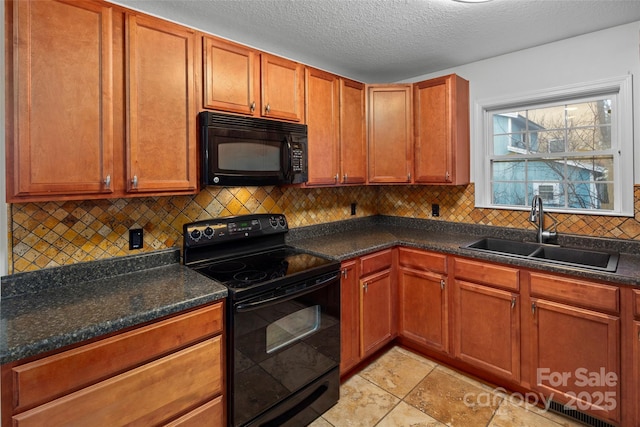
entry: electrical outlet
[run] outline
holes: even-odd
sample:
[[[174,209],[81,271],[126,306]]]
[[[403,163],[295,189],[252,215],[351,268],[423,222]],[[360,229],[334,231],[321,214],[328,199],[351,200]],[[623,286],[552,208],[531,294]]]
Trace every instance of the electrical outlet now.
[[[356,209],[357,205],[354,201],[352,204],[351,202],[351,216],[356,215]]]
[[[439,204],[432,204],[432,217],[439,217],[440,213]]]
[[[141,229],[130,229],[129,232],[129,249],[132,250],[137,249],[141,249],[143,246],[143,229],[139,228]]]

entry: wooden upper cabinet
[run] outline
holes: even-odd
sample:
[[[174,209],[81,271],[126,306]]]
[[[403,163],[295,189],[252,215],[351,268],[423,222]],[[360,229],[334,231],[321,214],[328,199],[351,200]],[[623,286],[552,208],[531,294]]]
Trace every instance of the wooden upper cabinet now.
[[[333,185],[338,184],[339,170],[339,79],[335,75],[311,68],[307,68],[305,72],[306,92],[306,123],[308,127],[308,180],[307,185]]]
[[[368,87],[368,183],[412,183],[412,149],[413,145],[412,116],[412,85],[373,85]]]
[[[340,79],[340,160],[341,164],[340,171],[342,184],[365,184],[367,176],[367,150],[365,105],[365,84],[346,79]]]
[[[126,60],[127,68],[126,84],[127,110],[126,142],[127,152],[127,190],[131,192],[177,192],[194,193],[197,189],[197,169],[196,110],[194,76],[194,63],[196,44],[196,36],[193,30],[147,16],[129,15],[127,22]]]
[[[204,83],[204,107],[217,110],[248,115],[259,115],[261,110],[260,101],[260,54],[244,46],[211,37],[204,36],[203,41]]]
[[[415,120],[415,183],[426,183],[461,185],[469,183],[469,164],[470,160],[469,133],[469,82],[453,74],[442,77],[414,84]]]
[[[101,193],[109,194],[113,187],[113,62],[112,8],[108,4],[87,2],[45,1],[18,1],[5,3],[8,35],[13,35],[13,43],[7,43],[7,71],[6,75],[7,103],[6,141],[7,147],[7,201],[17,202],[44,196],[50,199],[66,195],[78,196]]]
[[[280,119],[301,122],[304,120],[304,65],[286,59],[263,53],[261,56],[261,78],[262,110],[261,115],[268,118]]]

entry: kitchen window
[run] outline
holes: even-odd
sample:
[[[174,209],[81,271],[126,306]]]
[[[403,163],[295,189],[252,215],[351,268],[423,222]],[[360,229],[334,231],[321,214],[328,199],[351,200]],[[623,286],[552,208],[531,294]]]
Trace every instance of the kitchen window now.
[[[633,216],[633,153],[631,75],[592,83],[527,94],[505,99],[478,101],[476,109],[476,135],[480,136],[482,153],[476,156],[476,207],[516,209],[529,209],[533,196],[541,196],[547,209],[558,212],[629,216]]]

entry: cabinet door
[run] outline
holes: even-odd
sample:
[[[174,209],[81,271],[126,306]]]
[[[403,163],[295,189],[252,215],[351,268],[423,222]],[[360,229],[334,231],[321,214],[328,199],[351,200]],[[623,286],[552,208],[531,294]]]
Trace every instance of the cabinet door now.
[[[394,307],[395,301],[392,283],[391,270],[387,269],[360,279],[360,293],[361,357],[363,358],[373,353],[394,338],[395,332],[395,325]]]
[[[197,189],[197,166],[196,113],[194,83],[195,31],[150,17],[130,15],[127,22],[127,88],[127,190],[131,192],[150,192],[195,193]]]
[[[259,54],[246,47],[211,37],[204,37],[203,41],[204,83],[204,107],[217,110],[250,115],[259,114],[260,109],[259,90],[260,81],[259,74]]]
[[[359,300],[360,295],[356,260],[342,262],[341,272],[342,276],[341,281],[341,350],[340,373],[343,374],[347,372],[360,361],[360,327],[359,323],[360,319],[359,312],[360,309]]]
[[[632,346],[633,350],[632,354],[633,372],[633,380],[632,382],[635,386],[636,402],[640,401],[640,321],[633,321],[633,344]],[[635,425],[640,425],[640,405],[636,404],[632,406],[635,408]],[[632,404],[633,400],[629,398],[628,403]]]
[[[337,76],[307,67],[305,75],[306,89],[306,123],[308,127],[308,180],[307,185],[334,185],[338,183],[339,163],[339,80]]]
[[[541,299],[532,298],[531,315],[532,323],[531,350],[532,354],[531,367],[532,386],[546,396],[573,409],[592,413],[598,417],[617,422],[620,418],[620,362],[619,317]]]
[[[262,115],[269,118],[289,120],[299,122],[303,121],[304,115],[304,68],[301,64],[282,58],[266,54],[261,54],[261,65]]]
[[[418,83],[414,86],[415,116],[415,183],[461,184],[469,183],[469,119],[468,82],[455,75],[446,76]]]
[[[340,79],[340,141],[341,183],[346,184],[365,184],[367,175],[367,154],[365,116],[365,84],[345,79]]]
[[[411,269],[400,266],[399,271],[398,287],[399,293],[399,335],[441,352],[448,352],[448,301],[446,287],[446,276],[430,272]]]
[[[454,356],[466,362],[493,374],[515,382],[520,380],[520,307],[518,294],[468,282],[456,280],[455,318],[454,325],[455,335]]]
[[[8,117],[6,130],[7,150],[7,201],[23,201],[30,196],[45,196],[49,200],[61,195],[76,195],[111,192],[113,176],[113,57],[112,10],[109,5],[96,2],[36,1],[18,1],[7,4],[7,17],[13,30],[13,46],[9,42],[8,49],[13,55],[11,75],[7,75]]]
[[[375,86],[369,87],[368,96],[368,124],[369,128],[368,141],[368,179],[370,183],[404,183],[411,182],[413,134],[412,129],[412,106],[411,100],[412,94],[410,85],[389,85],[387,86]]]

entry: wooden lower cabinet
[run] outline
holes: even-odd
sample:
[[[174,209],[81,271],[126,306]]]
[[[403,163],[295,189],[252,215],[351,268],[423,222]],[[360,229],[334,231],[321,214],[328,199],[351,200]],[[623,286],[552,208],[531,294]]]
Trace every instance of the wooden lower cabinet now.
[[[520,381],[520,345],[519,334],[520,328],[519,295],[512,292],[463,281],[455,280],[455,287],[456,294],[454,307],[455,321],[454,357],[500,377],[516,382]]]
[[[359,280],[356,260],[350,260],[342,263],[341,268],[341,351],[340,371],[342,375],[358,364],[360,360],[360,318],[359,314],[360,310]]]
[[[360,279],[360,302],[361,310],[360,314],[361,322],[361,352],[363,357],[369,356],[389,342],[395,337],[395,324],[394,309],[395,301],[391,273],[390,268],[371,275],[365,276]]]
[[[632,359],[633,367],[633,383],[635,386],[635,399],[636,405],[633,406],[635,413],[635,425],[640,425],[640,407],[637,403],[640,399],[640,321],[634,321],[632,329],[633,329]]]
[[[493,375],[516,383],[520,381],[521,350],[520,341],[520,313],[519,274],[517,269],[481,262],[455,258],[454,276],[455,274],[453,301],[454,357]]]
[[[609,422],[620,423],[621,392],[620,349],[620,317],[616,312],[618,308],[618,287],[559,277],[546,274],[530,273],[531,291],[529,318],[531,323],[530,344],[531,351],[530,358],[532,388],[552,400],[564,405],[569,409],[577,409]]]
[[[343,376],[366,358],[393,340],[396,336],[396,295],[397,291],[393,265],[394,250],[388,249],[351,260],[342,263],[341,300],[342,311],[341,320],[341,357],[340,372]]]
[[[59,353],[25,363],[15,363],[2,366],[3,427],[90,425],[94,426],[155,425],[170,423],[175,426],[196,425],[224,426],[224,379],[223,304],[217,303]],[[6,404],[5,399],[11,400],[10,406]]]
[[[398,283],[399,310],[398,317],[398,336],[435,351],[449,353],[449,303],[446,270],[446,255],[405,248],[399,248]]]

